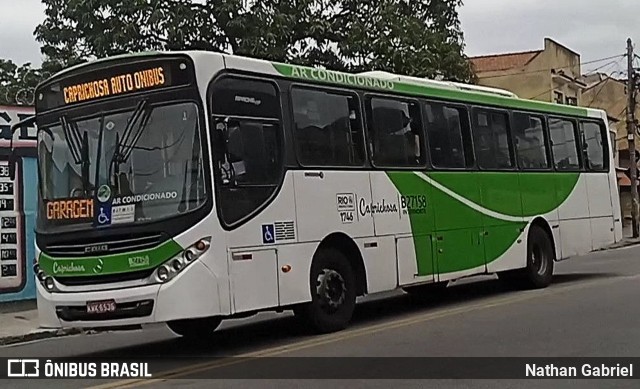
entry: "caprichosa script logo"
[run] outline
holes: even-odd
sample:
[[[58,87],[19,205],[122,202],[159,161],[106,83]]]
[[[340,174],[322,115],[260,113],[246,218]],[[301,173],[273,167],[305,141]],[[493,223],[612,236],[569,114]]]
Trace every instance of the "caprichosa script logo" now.
[[[68,263],[64,264],[58,262],[54,262],[53,267],[53,271],[55,274],[76,273],[85,272],[85,267],[81,264],[77,264],[73,262]]]
[[[361,216],[372,215],[376,214],[395,213],[399,212],[397,203],[387,203],[383,198],[381,202],[373,203],[367,203],[365,199],[361,198],[359,202],[359,212]]]

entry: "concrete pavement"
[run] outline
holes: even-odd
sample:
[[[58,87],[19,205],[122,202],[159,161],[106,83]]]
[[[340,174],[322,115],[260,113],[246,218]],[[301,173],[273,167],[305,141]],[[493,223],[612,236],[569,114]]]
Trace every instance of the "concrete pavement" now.
[[[37,308],[34,301],[24,301],[26,302],[8,303],[0,304],[0,345],[4,345],[45,338],[72,335],[83,333],[81,329],[67,329],[61,330],[49,329],[40,327],[37,316]],[[622,241],[606,249],[615,249],[640,244],[640,238],[635,239],[627,237]],[[625,225],[625,236],[630,236],[630,225]],[[463,283],[468,282],[464,279]],[[88,331],[93,333],[94,331]]]

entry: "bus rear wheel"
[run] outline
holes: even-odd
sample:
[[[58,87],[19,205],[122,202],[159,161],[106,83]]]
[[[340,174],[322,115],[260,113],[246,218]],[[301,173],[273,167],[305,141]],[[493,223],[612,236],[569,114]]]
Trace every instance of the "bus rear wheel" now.
[[[353,270],[346,256],[341,252],[332,248],[327,249],[320,249],[316,254],[311,266],[310,283],[312,301],[296,309],[294,313],[308,323],[316,332],[323,333],[333,332],[345,329],[352,317],[356,302],[356,284]]]
[[[512,286],[534,289],[546,288],[552,281],[554,265],[554,252],[551,240],[545,230],[538,226],[533,225],[529,232],[527,248],[527,266],[523,269],[505,272],[499,274],[499,278],[505,281]]]
[[[166,322],[169,329],[176,334],[186,338],[204,338],[211,335],[221,323],[222,319],[217,317],[204,317],[206,318],[184,319]]]

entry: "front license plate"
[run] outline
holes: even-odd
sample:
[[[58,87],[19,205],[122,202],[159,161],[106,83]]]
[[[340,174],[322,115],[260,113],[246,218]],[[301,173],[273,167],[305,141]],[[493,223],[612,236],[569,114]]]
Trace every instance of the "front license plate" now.
[[[113,312],[116,310],[116,304],[114,300],[106,300],[104,301],[97,301],[87,302],[86,309],[87,307],[87,313],[94,314]]]

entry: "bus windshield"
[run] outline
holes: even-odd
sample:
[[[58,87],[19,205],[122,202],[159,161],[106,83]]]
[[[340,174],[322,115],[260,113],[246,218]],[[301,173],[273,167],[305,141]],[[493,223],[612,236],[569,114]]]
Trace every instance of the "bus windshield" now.
[[[151,221],[190,211],[200,206],[206,197],[197,105],[191,102],[151,106],[142,100],[136,108],[125,111],[104,113],[76,119],[62,115],[59,121],[44,127],[39,131],[38,140],[41,210],[39,214],[39,226],[43,228],[64,224],[85,224],[91,222],[94,226]]]

